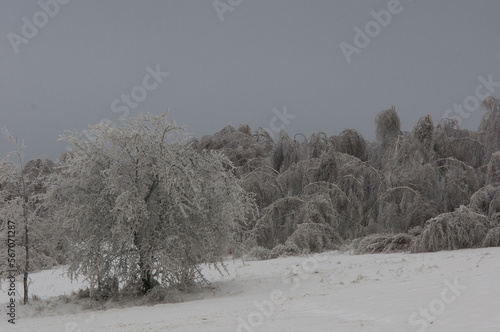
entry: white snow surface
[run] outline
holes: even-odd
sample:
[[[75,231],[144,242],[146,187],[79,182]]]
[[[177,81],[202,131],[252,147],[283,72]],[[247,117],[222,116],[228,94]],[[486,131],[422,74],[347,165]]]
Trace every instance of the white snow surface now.
[[[64,295],[80,289],[86,283],[70,281],[61,268],[31,274],[30,293],[40,297],[28,306],[20,305],[17,299],[16,325],[7,322],[7,281],[1,284],[0,296],[1,310],[0,331],[107,331],[242,331],[450,331],[500,331],[500,248],[484,248],[420,254],[396,253],[392,254],[356,255],[334,251],[316,255],[282,258],[264,261],[227,260],[228,275],[205,268],[206,275],[216,288],[195,294],[178,295],[183,302],[146,306],[134,306],[133,302],[119,308],[100,310],[73,301],[66,303]],[[22,294],[22,283],[17,282],[17,290]]]

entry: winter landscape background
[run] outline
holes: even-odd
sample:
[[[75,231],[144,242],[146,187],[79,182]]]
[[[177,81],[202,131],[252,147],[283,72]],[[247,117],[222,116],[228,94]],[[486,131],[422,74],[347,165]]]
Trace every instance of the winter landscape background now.
[[[497,58],[498,2],[487,1],[446,4],[390,0],[358,4],[321,1],[257,3],[242,0],[186,1],[110,2],[43,0],[36,2],[11,2],[0,5],[1,53],[0,69],[5,77],[0,86],[1,155],[0,172],[0,331],[301,331],[313,328],[320,331],[497,331],[500,326],[497,316],[500,231],[500,103]]]

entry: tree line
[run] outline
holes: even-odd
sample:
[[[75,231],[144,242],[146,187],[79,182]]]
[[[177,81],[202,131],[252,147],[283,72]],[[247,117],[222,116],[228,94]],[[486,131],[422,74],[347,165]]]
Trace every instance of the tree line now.
[[[206,281],[199,269],[200,264],[207,263],[220,270],[224,269],[223,260],[228,254],[264,259],[281,256],[336,249],[348,249],[358,253],[406,251],[420,252],[500,245],[500,99],[489,96],[482,104],[485,114],[477,131],[462,130],[454,120],[444,119],[435,125],[430,115],[423,116],[409,133],[402,131],[399,117],[394,107],[379,112],[375,118],[376,140],[370,143],[354,129],[347,129],[334,137],[318,131],[309,137],[299,134],[292,137],[283,131],[275,141],[264,129],[253,130],[246,124],[237,129],[229,126],[212,135],[193,138],[165,116],[144,115],[126,120],[123,126],[101,123],[84,132],[68,132],[60,138],[73,147],[56,162],[36,160],[23,164],[22,145],[10,132],[4,132],[14,144],[16,161],[7,156],[0,164],[0,236],[6,244],[8,220],[16,221],[17,268],[25,283],[24,302],[28,303],[28,273],[61,264],[67,265],[70,277],[82,275],[89,281],[91,295],[105,297],[119,292],[145,294],[158,289],[183,289]],[[0,271],[6,271],[7,256],[5,250],[0,253]]]

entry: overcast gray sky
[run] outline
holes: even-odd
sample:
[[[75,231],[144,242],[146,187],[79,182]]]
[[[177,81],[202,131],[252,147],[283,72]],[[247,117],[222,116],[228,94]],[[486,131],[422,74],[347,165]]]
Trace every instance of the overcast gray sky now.
[[[56,159],[65,151],[65,144],[55,141],[65,129],[81,130],[106,118],[118,122],[120,116],[135,116],[141,111],[159,114],[170,108],[169,118],[184,126],[197,137],[215,132],[227,125],[249,124],[254,129],[284,127],[289,134],[323,131],[332,136],[347,128],[354,128],[370,141],[374,139],[374,118],[377,112],[394,105],[400,116],[404,130],[410,130],[420,117],[430,113],[437,124],[444,112],[473,94],[480,83],[479,76],[500,83],[500,0],[455,1],[401,0],[399,5],[393,0],[368,1],[284,0],[146,0],[142,1],[108,0],[41,0],[42,5],[36,1],[18,0],[1,0],[0,8],[0,127],[7,127],[27,144],[27,159],[42,158]],[[358,35],[357,52],[351,54],[349,63],[340,45],[355,47],[356,27],[363,31],[369,23],[369,44]],[[463,116],[462,127],[475,130],[484,111],[474,110]],[[6,138],[0,137],[0,157],[12,149]],[[371,12],[388,11],[388,6],[393,12],[390,19],[382,15],[378,24]],[[285,107],[289,118],[278,119]],[[481,95],[488,91],[483,86]]]

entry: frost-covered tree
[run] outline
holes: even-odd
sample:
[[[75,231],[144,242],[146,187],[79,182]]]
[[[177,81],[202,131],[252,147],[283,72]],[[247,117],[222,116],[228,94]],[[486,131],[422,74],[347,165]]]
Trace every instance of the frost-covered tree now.
[[[487,158],[486,162],[488,162],[491,155],[493,153],[500,150],[500,99],[494,96],[489,96],[483,101],[481,105],[486,112],[482,119],[479,127],[479,131],[485,134],[485,144],[487,153],[486,158]]]
[[[432,252],[442,250],[454,250],[466,248],[473,248],[482,244],[491,226],[491,221],[486,217],[473,211],[464,205],[452,212],[444,213],[436,216],[430,219],[425,223],[422,233],[412,239],[410,250],[415,253],[418,252]]]
[[[441,201],[445,211],[452,211],[462,205],[469,204],[471,196],[479,189],[479,182],[473,168],[466,163],[453,158],[445,158],[439,160],[439,167],[440,171],[443,176],[444,186],[442,190],[442,196]]]
[[[236,168],[235,173],[239,176],[259,167],[264,166],[262,162],[262,157],[270,151],[274,145],[273,140],[266,131],[260,130],[252,135],[251,128],[247,125],[241,125],[238,130],[231,126],[227,126],[220,131],[213,135],[206,135],[202,137],[200,141],[195,140],[191,142],[190,146],[199,151],[221,151],[229,158]]]
[[[345,129],[340,135],[332,137],[331,140],[336,151],[352,155],[362,160],[366,160],[367,146],[366,142],[362,136],[356,130],[352,129]]]
[[[295,163],[299,162],[307,157],[304,147],[306,147],[306,144],[301,145],[297,140],[290,138],[286,132],[282,131],[280,133],[280,137],[274,148],[272,152],[271,159],[272,167],[279,172],[283,172]]]
[[[42,195],[45,189],[44,185],[46,176],[52,172],[54,164],[50,161],[34,160],[24,165],[24,143],[19,141],[10,131],[3,130],[4,135],[9,139],[16,149],[0,162],[0,236],[2,243],[9,247],[9,251],[1,251],[0,271],[15,270],[18,274],[23,275],[24,305],[29,303],[29,272],[55,265],[53,242],[51,238],[51,228],[46,218],[46,212],[42,207]],[[9,160],[11,155],[15,156],[13,161]]]
[[[444,119],[436,126],[435,135],[435,144],[434,148],[438,158],[455,158],[475,168],[481,167],[483,165],[485,154],[485,145],[481,142],[483,134],[460,128],[456,120],[450,119]]]
[[[329,145],[331,145],[330,140],[329,142],[328,137],[324,132],[321,132],[317,133],[313,133],[310,137],[308,141],[308,145],[309,155],[310,158],[320,158],[323,152],[327,150]]]
[[[369,147],[368,153],[371,160],[370,160],[374,167],[382,169],[386,163],[386,161],[392,159],[394,154],[397,150],[397,148],[403,138],[404,134],[400,129],[401,125],[399,117],[394,106],[390,108],[382,111],[377,114],[375,119],[376,129],[376,142]]]
[[[487,184],[493,185],[496,184],[500,184],[500,151],[496,151],[498,152],[493,153],[489,162],[487,166]]]
[[[278,180],[279,173],[269,166],[267,167],[260,167],[247,174],[241,178],[240,183],[245,190],[254,194],[257,206],[261,210],[284,196],[283,188]]]
[[[376,136],[377,140],[382,142],[384,146],[392,139],[393,139],[401,134],[400,126],[401,127],[400,119],[396,111],[394,105],[392,107],[383,111],[379,112],[376,116],[375,120],[376,126]]]
[[[241,225],[245,226],[254,207],[252,199],[240,186],[231,171],[231,162],[219,152],[196,151],[186,145],[188,135],[173,122],[168,122],[165,114],[161,116],[143,115],[127,120],[122,128],[109,123],[102,123],[91,127],[87,133],[70,132],[61,138],[70,143],[73,149],[61,164],[61,171],[52,177],[47,197],[50,208],[54,210],[54,216],[63,223],[71,243],[69,273],[73,276],[84,274],[90,282],[92,290],[102,291],[111,284],[126,284],[138,288],[144,293],[158,285],[166,287],[185,286],[199,280],[204,280],[198,268],[200,263],[210,263],[219,268],[223,257],[234,243],[233,234]]]

